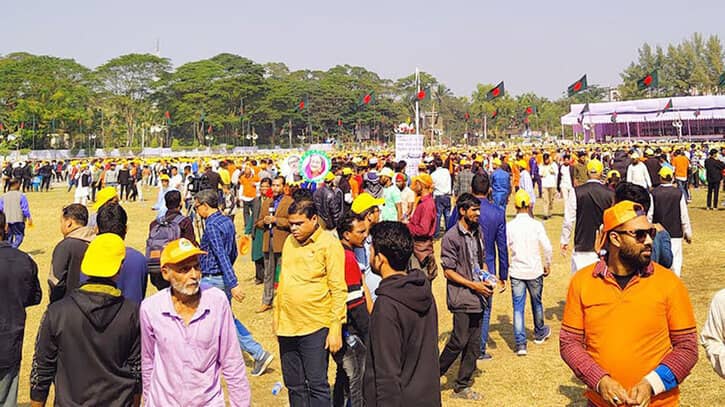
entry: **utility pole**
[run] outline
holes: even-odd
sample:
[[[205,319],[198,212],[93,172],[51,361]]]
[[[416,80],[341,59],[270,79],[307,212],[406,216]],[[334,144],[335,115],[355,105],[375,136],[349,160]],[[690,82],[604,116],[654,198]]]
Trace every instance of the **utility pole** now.
[[[292,121],[290,117],[288,124],[289,126],[289,148],[292,148],[292,138],[293,134],[292,125]]]
[[[418,96],[417,96],[420,92],[420,83],[419,70],[416,66],[415,76],[416,86],[417,91],[416,89],[415,116],[415,128],[416,134],[420,135],[419,124],[420,126],[419,104]]]

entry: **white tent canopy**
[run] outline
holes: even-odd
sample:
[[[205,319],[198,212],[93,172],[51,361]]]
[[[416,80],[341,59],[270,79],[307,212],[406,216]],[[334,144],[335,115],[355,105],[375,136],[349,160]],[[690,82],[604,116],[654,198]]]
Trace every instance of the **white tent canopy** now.
[[[589,112],[581,113],[585,106],[584,104],[573,104],[569,113],[561,117],[561,124],[568,126],[578,125],[580,120],[586,124],[605,124],[612,123],[612,115],[616,112],[616,123],[623,123],[665,121],[707,119],[725,119],[725,96],[720,95],[716,96],[695,96],[645,99],[615,102],[595,103],[589,103]],[[672,106],[668,111],[663,112],[666,105],[671,98]]]

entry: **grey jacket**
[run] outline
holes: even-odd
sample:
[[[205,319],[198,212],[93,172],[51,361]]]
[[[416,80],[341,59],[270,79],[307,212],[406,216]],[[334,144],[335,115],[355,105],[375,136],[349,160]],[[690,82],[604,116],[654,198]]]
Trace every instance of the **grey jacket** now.
[[[466,243],[466,236],[459,223],[449,229],[443,237],[441,251],[441,264],[443,269],[454,270],[462,276],[469,280],[474,281],[471,254]],[[447,307],[452,312],[462,312],[471,313],[482,312],[487,305],[487,299],[476,292],[447,279]],[[478,247],[478,255],[475,261],[482,270],[485,266],[485,247],[480,226],[475,229],[473,236]]]

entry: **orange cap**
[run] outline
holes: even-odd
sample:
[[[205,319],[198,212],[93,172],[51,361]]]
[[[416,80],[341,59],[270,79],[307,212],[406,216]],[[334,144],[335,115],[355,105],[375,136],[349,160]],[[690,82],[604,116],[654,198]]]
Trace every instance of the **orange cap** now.
[[[639,216],[646,216],[643,206],[634,202],[625,200],[620,202],[605,210],[603,214],[603,232],[608,232],[621,225]]]
[[[160,258],[160,265],[163,266],[170,263],[175,264],[179,263],[193,256],[207,254],[207,252],[201,250],[191,242],[184,238],[169,242],[162,252]]]

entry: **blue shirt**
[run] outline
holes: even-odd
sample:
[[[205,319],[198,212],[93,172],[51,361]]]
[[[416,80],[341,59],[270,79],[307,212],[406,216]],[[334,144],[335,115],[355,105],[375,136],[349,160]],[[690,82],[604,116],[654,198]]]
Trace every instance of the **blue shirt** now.
[[[511,186],[510,178],[510,174],[502,169],[498,168],[491,175],[491,183],[492,193],[495,195],[509,195]]]
[[[234,225],[231,219],[221,214],[221,212],[217,211],[205,220],[205,229],[200,244],[200,249],[208,253],[200,256],[200,264],[203,275],[216,275],[221,274],[223,278],[225,286],[230,289],[236,287],[238,283],[233,267],[233,264],[238,255],[236,243],[236,233]]]
[[[507,280],[509,264],[506,231],[506,222],[505,211],[501,208],[489,202],[487,199],[479,198],[481,205],[481,210],[479,219],[479,223],[482,228],[486,255],[485,261],[489,272],[496,275],[496,251],[498,254],[498,275],[500,280]]]

